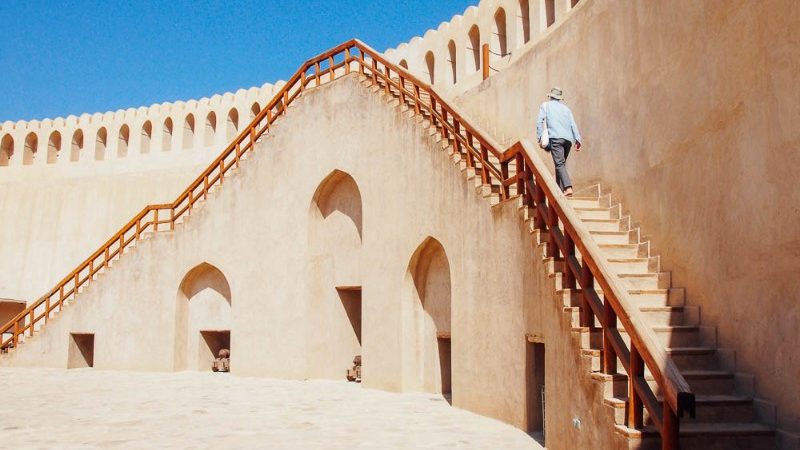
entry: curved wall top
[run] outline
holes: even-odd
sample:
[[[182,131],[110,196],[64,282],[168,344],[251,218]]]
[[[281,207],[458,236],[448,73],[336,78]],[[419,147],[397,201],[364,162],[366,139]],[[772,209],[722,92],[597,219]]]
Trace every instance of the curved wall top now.
[[[216,155],[240,130],[244,128],[284,83],[280,82],[199,99],[157,104],[151,106],[62,118],[15,122],[7,121],[0,124],[0,171],[29,166],[72,168],[92,167],[94,171],[107,169],[111,171],[162,167],[166,165],[203,162],[208,154]]]
[[[571,10],[587,0],[482,0],[479,5],[470,7],[461,15],[456,16],[424,34],[385,52],[386,57],[395,63],[406,66],[415,75],[455,95],[463,92],[482,82],[481,63],[481,46],[487,42],[490,46],[490,74],[501,70],[514,60],[535,41],[568,18]]]
[[[91,168],[91,172],[104,171],[128,171],[205,162],[209,154],[215,155],[241,130],[284,83],[280,82],[196,100],[182,101],[108,112],[41,120],[0,123],[0,170],[34,167]],[[437,28],[385,52],[387,58],[408,68],[411,72],[454,95],[468,90],[481,82],[481,48],[484,43],[490,44],[490,72],[498,71],[513,61],[541,35],[564,20],[577,4],[591,0],[482,0],[478,6],[473,6]],[[209,150],[189,152],[183,150]]]

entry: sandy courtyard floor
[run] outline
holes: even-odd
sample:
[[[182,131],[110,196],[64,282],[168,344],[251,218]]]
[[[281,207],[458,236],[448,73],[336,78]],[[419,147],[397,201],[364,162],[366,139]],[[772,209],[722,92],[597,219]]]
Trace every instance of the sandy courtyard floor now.
[[[3,394],[0,406],[0,433],[5,448],[43,448],[74,449],[127,448],[134,449],[171,448],[372,449],[542,449],[527,434],[507,424],[451,407],[440,397],[427,394],[396,394],[362,388],[355,384],[333,381],[283,381],[206,373],[146,373],[79,370],[31,369],[0,369],[0,384]]]

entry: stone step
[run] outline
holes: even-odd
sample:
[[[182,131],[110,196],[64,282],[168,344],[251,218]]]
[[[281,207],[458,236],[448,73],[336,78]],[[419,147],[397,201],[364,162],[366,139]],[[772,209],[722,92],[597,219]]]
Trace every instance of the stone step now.
[[[734,422],[712,423],[703,422],[685,423],[682,420],[680,430],[680,444],[682,450],[758,450],[775,449],[775,430],[771,427],[749,422]],[[631,429],[623,425],[616,425],[616,431],[629,439],[629,445],[631,449],[635,448],[639,450],[655,450],[661,448],[659,433],[653,426],[648,426],[640,430]]]
[[[619,215],[617,214],[618,208],[600,207],[575,207],[574,209],[577,214],[579,218],[584,219],[606,219],[604,220],[619,218]]]
[[[631,234],[634,231],[590,231],[590,234],[598,244],[605,245],[611,244],[618,245],[635,244],[637,242]]]
[[[681,372],[689,385],[692,392],[696,395],[733,395],[735,386],[735,378],[733,373],[727,371],[687,370]],[[626,374],[618,373],[613,375],[596,372],[591,374],[592,378],[601,384],[602,392],[605,397],[622,396],[627,396],[627,390],[628,378]],[[653,390],[656,396],[661,395],[660,389],[650,374],[646,373],[644,377]],[[620,366],[618,370],[623,370]]]
[[[658,273],[618,273],[617,276],[628,289],[644,290],[669,289],[671,286],[671,272],[660,272]]]
[[[647,257],[649,254],[649,245],[646,243],[629,243],[627,244],[598,244],[604,255],[608,258],[626,258]]]
[[[681,325],[698,325],[700,316],[699,307],[695,306],[665,306],[663,307],[643,307],[639,308],[641,315],[645,322],[652,326]],[[571,316],[571,323],[573,327],[577,327],[579,323],[579,308],[576,306],[565,306],[564,311]],[[618,327],[622,324],[618,322]]]
[[[695,396],[696,404],[696,418],[691,418],[686,414],[681,420],[681,426],[692,423],[712,423],[737,422],[742,423],[753,422],[756,418],[752,399],[743,396],[733,395],[699,395]],[[628,397],[611,397],[604,399],[604,404],[612,408],[614,412],[615,423],[624,426],[627,414]],[[647,409],[645,408],[644,418],[645,424],[651,423]],[[659,403],[663,405],[663,399],[659,397]]]
[[[729,364],[723,360],[730,357],[724,354],[730,350],[708,346],[706,347],[674,347],[665,349],[680,370],[712,370],[729,369],[723,366]],[[591,371],[596,372],[602,370],[602,359],[603,350],[593,348],[589,349],[585,348],[581,351]],[[625,373],[622,363],[618,358],[618,372]]]
[[[568,203],[574,208],[596,208],[600,207],[600,200],[596,197],[581,197],[573,195],[572,197],[567,197]]]
[[[677,347],[716,347],[716,327],[679,325],[680,326],[663,326],[653,327],[652,330],[661,344],[668,348]],[[602,349],[603,336],[602,329],[598,327],[574,327],[572,331],[581,332],[581,348]],[[630,337],[626,330],[618,328],[622,338],[626,344],[630,345]]]
[[[618,273],[639,274],[654,272],[658,272],[657,262],[657,258],[618,258],[608,258],[607,261],[612,269],[613,270]]]
[[[669,289],[641,290],[642,289],[630,289],[627,291],[635,305],[640,308],[663,307],[670,307],[685,306],[685,290],[682,288],[671,288]],[[557,282],[557,294],[562,296],[564,306],[580,306],[583,293],[582,289],[562,289],[561,282],[561,274],[556,274]],[[601,299],[603,295],[602,290],[595,289]]]
[[[582,221],[589,231],[626,231],[627,229],[625,225],[621,219],[583,219]]]

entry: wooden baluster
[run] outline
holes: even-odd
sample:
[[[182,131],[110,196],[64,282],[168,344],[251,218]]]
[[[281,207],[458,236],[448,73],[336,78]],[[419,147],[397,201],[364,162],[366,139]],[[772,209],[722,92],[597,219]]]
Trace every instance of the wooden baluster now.
[[[564,236],[564,240],[566,252],[564,255],[563,289],[576,289],[576,278],[569,263],[570,257],[575,256],[575,246],[572,237],[569,233],[565,232]]]
[[[430,97],[431,113],[431,122],[433,126],[437,128],[439,127],[438,123],[437,114],[437,104],[436,99],[432,96]]]
[[[372,62],[372,67],[371,72],[373,84],[377,84],[377,71],[378,73],[377,65],[377,61],[373,57]]]
[[[103,267],[106,268],[108,267],[109,259],[109,250],[110,246],[106,246],[104,249],[104,260]]]
[[[45,322],[45,326],[47,324],[49,319],[50,305],[50,297],[48,296],[45,301],[45,314],[44,318]],[[63,299],[63,288],[62,286],[61,296]]]
[[[302,91],[304,88],[306,84],[306,75],[307,67],[301,74],[301,79],[300,90]]]
[[[489,54],[490,56],[489,48],[489,44],[485,43],[482,47],[482,72],[483,80],[488,79],[489,75],[490,67]]]
[[[175,227],[175,209],[173,206],[170,210],[170,231],[174,231]]]
[[[454,129],[455,133],[454,138],[455,146],[455,150],[457,154],[461,155],[461,143],[460,136],[461,138],[460,131],[460,124],[461,123],[456,120],[454,120]]]
[[[547,224],[549,232],[549,240],[547,256],[556,259],[560,256],[560,250],[557,244],[555,231],[558,227],[558,217],[554,206],[552,202],[548,202],[548,207]]]
[[[420,90],[419,86],[415,84],[414,87],[414,98],[415,110],[415,114],[418,115],[420,114]]]
[[[223,184],[224,176],[224,159],[220,159],[218,167],[219,167],[219,182],[221,186]],[[251,147],[253,146],[252,144]]]
[[[545,205],[545,194],[543,189],[540,185],[541,180],[537,178],[538,179],[533,180],[534,186],[534,196],[536,211],[536,216],[535,226],[542,232],[547,232],[547,227],[548,219],[538,207],[538,205]]]
[[[679,449],[679,420],[676,413],[671,408],[668,402],[664,401],[663,404],[663,420],[661,433],[662,443],[662,450],[675,450]]]
[[[364,55],[364,51],[360,49],[359,50],[359,74],[363,76],[364,74],[365,62]]]
[[[385,78],[384,94],[389,95],[390,93],[390,79],[391,81],[390,72],[390,68],[387,66],[385,66],[384,70]]]
[[[528,178],[528,173],[526,169],[523,155],[519,152],[515,155],[516,169],[518,178],[517,181],[517,193],[522,196],[523,204],[524,206],[528,207],[532,206],[532,198],[527,188]]]
[[[501,192],[501,196],[503,200],[507,199],[510,195],[510,186],[505,184],[509,178],[509,161],[502,161],[501,164],[501,188],[502,186]]]
[[[330,81],[333,81],[334,79],[334,58],[335,57],[331,56],[328,58],[329,66],[329,71]]]
[[[74,285],[73,297],[77,296],[79,285],[80,287],[80,270],[79,270],[75,272],[74,279],[73,283]]]
[[[481,164],[482,168],[481,172],[482,184],[486,185],[491,183],[491,179],[490,174],[488,167],[489,163],[488,154],[487,148],[482,141],[479,141],[481,160]]]
[[[466,131],[466,145],[467,143],[466,153],[467,167],[474,168],[475,164],[474,165],[473,144],[473,137],[470,131]]]
[[[16,320],[14,324],[14,330],[12,339],[13,345],[15,349],[18,347],[18,342],[20,333],[19,320]]]
[[[159,209],[155,209],[154,212],[154,233],[157,233],[158,231],[159,222],[158,221],[158,217]]]
[[[644,362],[635,346],[631,344],[630,359],[630,370],[628,376],[628,415],[627,426],[630,428],[641,428],[643,425],[643,403],[636,392],[634,385],[636,380],[644,376]]]
[[[206,200],[207,198],[208,193],[209,189],[209,180],[207,174],[203,179],[203,199]],[[237,161],[240,154],[240,145],[237,143],[236,147],[237,151]]]
[[[315,62],[314,66],[315,72],[315,85],[319,87],[321,83],[320,78],[320,66],[319,62]]]
[[[401,106],[405,105],[406,101],[405,92],[405,80],[403,76],[399,74],[400,82],[400,91],[399,89],[400,100]]]
[[[33,308],[30,312],[29,315],[29,332],[30,330],[29,336],[33,337],[34,331],[34,321],[35,317]]]
[[[448,116],[448,112],[446,109],[442,108],[442,118],[443,122],[442,131],[443,137],[444,139],[449,141],[450,137],[450,133],[447,125],[449,124]]]
[[[289,92],[288,88],[284,91],[283,98],[283,107],[282,111],[284,115],[287,113],[289,100]]]
[[[603,346],[603,372],[607,374],[617,374],[617,355],[614,347],[611,341],[611,333],[616,332],[617,326],[617,316],[612,306],[607,297],[604,297],[604,323]],[[593,289],[593,278],[589,278],[592,282],[589,288]]]
[[[193,207],[193,189],[190,189],[188,192],[188,212],[190,215]]]
[[[345,49],[345,74],[349,74],[351,70],[350,67],[350,60],[351,58],[350,49],[349,47]]]
[[[124,250],[124,233],[123,231],[120,235],[119,241],[118,246],[119,244],[119,249],[118,256],[121,258],[122,255]]]

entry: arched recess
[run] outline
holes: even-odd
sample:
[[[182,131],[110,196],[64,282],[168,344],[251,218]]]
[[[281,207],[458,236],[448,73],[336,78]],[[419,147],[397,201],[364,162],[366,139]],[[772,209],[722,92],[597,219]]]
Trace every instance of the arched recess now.
[[[107,143],[107,129],[103,127],[98,130],[96,137],[95,148],[95,161],[100,161],[104,160],[106,151]]]
[[[481,69],[481,65],[480,56],[481,50],[480,31],[477,25],[473,25],[469,31],[468,36],[470,43],[470,47],[472,55],[473,63],[471,68],[473,72],[477,72]]]
[[[435,84],[435,57],[432,51],[428,51],[425,56],[425,62],[428,74],[429,74],[429,80],[431,84]]]
[[[79,162],[81,154],[84,147],[84,135],[83,130],[79,129],[74,132],[71,140],[70,153],[70,162]]]
[[[210,371],[212,363],[221,348],[230,349],[231,313],[231,290],[227,278],[216,266],[203,262],[188,271],[178,287],[176,311],[176,325],[174,363],[175,370],[189,370]]]
[[[549,27],[554,24],[556,19],[555,14],[555,0],[543,0],[545,23],[546,27]]]
[[[48,141],[47,160],[47,164],[53,164],[57,162],[62,146],[62,142],[61,133],[57,131],[53,131],[50,135]]]
[[[10,161],[13,156],[14,152],[14,141],[11,135],[6,134],[0,142],[0,166],[8,166]]]
[[[518,20],[517,27],[518,25],[518,30],[516,34],[518,39],[517,46],[521,46],[530,41],[530,15],[529,0],[519,0],[518,12],[517,14]]]
[[[402,68],[408,69],[408,64],[406,60],[404,59],[403,59],[399,62],[399,66],[404,67]]]
[[[507,29],[506,14],[504,8],[498,8],[494,16],[491,49],[494,54],[502,58],[508,54],[507,37]]]
[[[406,373],[411,379],[408,387],[434,393],[442,393],[452,404],[451,337],[451,280],[449,260],[442,244],[434,238],[428,236],[416,249],[410,259],[406,276],[406,282],[413,319],[407,335],[403,366],[408,368]]]
[[[235,138],[238,133],[239,129],[239,119],[238,112],[236,108],[232,108],[229,112],[227,117],[226,130],[226,142],[230,142]]]
[[[312,198],[309,225],[309,238],[310,272],[316,274],[309,283],[310,294],[318,303],[314,309],[315,316],[310,320],[325,324],[326,334],[312,347],[325,349],[322,353],[309,355],[310,376],[339,379],[343,370],[352,364],[353,357],[361,352],[362,337],[361,290],[362,201],[360,189],[351,175],[339,170],[334,170],[321,181]]]
[[[257,101],[256,103],[253,103],[250,109],[250,119],[251,121],[260,113],[261,109]]]
[[[183,143],[183,150],[191,149],[194,145],[195,125],[195,120],[193,114],[188,114],[186,117],[184,122],[182,139]]]
[[[174,127],[173,122],[171,118],[167,118],[164,122],[162,130],[162,151],[169,151],[172,149],[173,131]]]
[[[118,158],[122,158],[126,157],[128,153],[128,149],[130,141],[130,130],[129,126],[125,123],[120,129],[118,137],[117,156]]]
[[[24,144],[23,159],[23,165],[32,165],[38,150],[38,137],[33,131],[26,136]]]
[[[152,123],[148,120],[143,124],[141,132],[140,141],[140,154],[146,154],[150,153],[151,148],[152,134]]]
[[[451,39],[448,44],[448,51],[450,67],[450,83],[454,84],[458,82],[457,67],[457,48],[455,42]]]
[[[214,139],[216,132],[217,123],[216,119],[216,115],[213,111],[208,113],[205,123],[204,138],[204,146],[209,147],[214,144]]]

